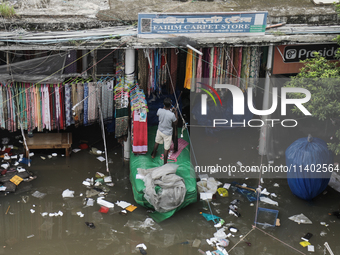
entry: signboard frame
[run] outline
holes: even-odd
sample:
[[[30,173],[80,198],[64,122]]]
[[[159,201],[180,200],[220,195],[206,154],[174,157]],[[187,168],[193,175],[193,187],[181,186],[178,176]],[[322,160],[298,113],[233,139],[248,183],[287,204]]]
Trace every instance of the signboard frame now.
[[[256,36],[265,34],[268,12],[266,11],[259,12],[232,12],[210,13],[138,13],[138,38],[152,38],[169,37],[175,35],[202,37],[244,36]]]

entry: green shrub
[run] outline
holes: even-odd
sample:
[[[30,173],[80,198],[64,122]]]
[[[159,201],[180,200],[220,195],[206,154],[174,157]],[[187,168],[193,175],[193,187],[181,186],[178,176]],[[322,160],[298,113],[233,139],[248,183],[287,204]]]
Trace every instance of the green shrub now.
[[[14,9],[12,5],[11,7],[8,3],[1,3],[0,6],[0,15],[5,18],[10,18],[15,16],[16,14]]]

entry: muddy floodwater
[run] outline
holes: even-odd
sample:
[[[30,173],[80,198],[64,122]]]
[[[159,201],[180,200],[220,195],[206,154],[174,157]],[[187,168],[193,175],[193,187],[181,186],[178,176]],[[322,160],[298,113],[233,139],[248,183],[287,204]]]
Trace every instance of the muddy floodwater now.
[[[213,236],[217,230],[212,222],[205,219],[199,212],[211,213],[224,219],[224,227],[233,226],[239,230],[229,237],[230,242],[226,250],[232,255],[256,254],[261,255],[312,254],[324,254],[324,243],[328,242],[334,254],[340,254],[339,236],[340,232],[340,220],[329,213],[339,210],[340,194],[328,186],[325,192],[309,202],[299,199],[290,190],[286,179],[264,178],[261,186],[278,197],[271,198],[278,202],[278,206],[266,204],[262,202],[252,204],[242,195],[230,190],[228,197],[215,196],[209,203],[199,200],[176,213],[170,218],[160,223],[156,223],[150,220],[148,209],[141,207],[134,201],[129,178],[129,164],[122,161],[122,148],[112,134],[107,136],[108,148],[109,168],[114,185],[107,190],[106,200],[111,202],[124,201],[137,205],[137,209],[126,215],[119,214],[121,210],[117,205],[107,213],[99,212],[100,206],[96,203],[92,206],[85,206],[84,201],[87,188],[81,183],[88,178],[95,177],[96,172],[106,173],[106,162],[100,162],[95,155],[90,154],[88,149],[74,153],[69,157],[62,157],[63,150],[36,150],[30,167],[22,165],[38,177],[23,189],[18,187],[18,191],[0,197],[0,254],[50,255],[89,254],[140,254],[135,245],[143,243],[147,246],[146,254],[174,254],[179,255],[200,254],[198,249],[204,251],[215,250],[205,241]],[[235,132],[229,138],[229,144],[225,145],[220,155],[215,155],[217,160],[228,160],[234,164],[239,160],[244,164],[260,164],[263,159],[257,152],[259,129]],[[93,126],[75,130],[73,134],[73,148],[77,148],[82,139],[100,150],[104,149],[99,127]],[[256,206],[279,210],[280,227],[264,227],[254,223]],[[229,183],[236,180],[240,183],[255,187],[259,184],[259,179],[246,177],[237,179],[219,178],[220,183]],[[313,224],[298,224],[287,218],[302,213],[311,220]],[[309,242],[314,246],[315,252],[310,252],[299,244],[309,231],[313,235]],[[233,199],[240,199],[239,206],[240,217],[229,214],[228,207]],[[62,198],[62,192],[67,189],[74,191],[74,198]],[[218,139],[211,138],[206,142],[207,146],[218,146]],[[43,198],[36,198],[31,195],[36,191],[46,194]],[[201,240],[199,247],[192,247],[192,242],[196,239]],[[280,158],[274,164],[284,164],[284,159]],[[85,222],[94,223],[94,228],[88,227]],[[58,153],[57,157],[47,158],[54,152]],[[243,150],[243,154],[232,152],[236,149]],[[2,137],[11,135],[2,132]],[[246,145],[238,148],[236,144]],[[48,213],[45,217],[43,213]],[[224,232],[229,233],[228,229]]]

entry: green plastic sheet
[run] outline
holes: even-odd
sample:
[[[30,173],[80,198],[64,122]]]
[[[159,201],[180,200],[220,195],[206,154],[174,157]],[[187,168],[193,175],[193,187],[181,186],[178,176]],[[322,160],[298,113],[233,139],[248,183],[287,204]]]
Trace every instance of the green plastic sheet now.
[[[138,173],[137,168],[147,169],[157,167],[163,165],[164,162],[161,156],[164,152],[164,148],[162,144],[159,145],[157,153],[154,159],[151,158],[151,153],[154,146],[157,126],[148,128],[148,153],[144,155],[135,155],[131,149],[130,156],[130,179],[132,186],[133,193],[135,201],[140,205],[144,207],[154,209],[154,207],[145,199],[143,190],[145,189],[144,181],[136,178],[136,174]],[[178,157],[175,163],[179,165],[176,174],[184,179],[185,185],[187,190],[184,201],[180,206],[173,210],[165,213],[161,213],[156,211],[149,215],[157,222],[160,222],[172,216],[177,211],[187,206],[188,205],[197,201],[197,194],[196,179],[194,169],[190,161],[190,144],[186,146]],[[188,132],[185,130],[183,134],[183,139],[189,142]],[[178,129],[178,134],[181,134],[181,129]],[[170,159],[167,163],[173,163]]]

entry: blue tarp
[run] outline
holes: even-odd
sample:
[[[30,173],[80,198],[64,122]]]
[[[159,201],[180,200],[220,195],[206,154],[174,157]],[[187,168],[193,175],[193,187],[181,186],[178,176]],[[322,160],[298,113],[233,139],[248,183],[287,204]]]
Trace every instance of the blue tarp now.
[[[287,172],[288,184],[293,193],[300,198],[306,200],[310,200],[312,199],[324,191],[327,186],[330,179],[331,173],[329,170],[329,165],[332,166],[333,162],[333,153],[329,151],[326,142],[319,138],[305,137],[306,138],[301,138],[292,143],[285,152],[287,168],[291,170]]]

